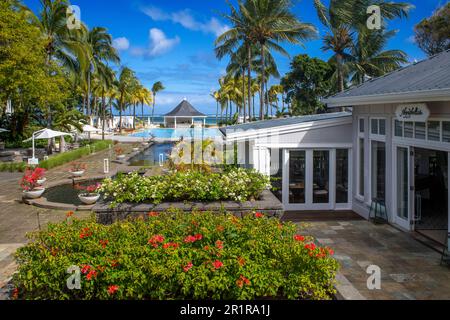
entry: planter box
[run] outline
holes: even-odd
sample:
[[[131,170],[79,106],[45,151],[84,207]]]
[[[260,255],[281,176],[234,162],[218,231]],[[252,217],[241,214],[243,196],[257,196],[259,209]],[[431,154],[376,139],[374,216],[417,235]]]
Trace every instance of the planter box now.
[[[232,213],[238,217],[242,217],[255,211],[266,214],[267,216],[281,218],[284,213],[282,204],[270,191],[266,190],[262,194],[260,199],[256,201],[236,202],[232,201],[210,202],[167,202],[159,204],[145,203],[138,204],[126,203],[121,204],[113,208],[103,200],[96,205],[92,210],[96,213],[97,222],[104,224],[111,224],[115,222],[129,218],[134,218],[143,217],[149,212],[164,212],[170,208],[175,208],[187,212],[194,210],[206,211],[210,211],[219,213],[223,210]]]

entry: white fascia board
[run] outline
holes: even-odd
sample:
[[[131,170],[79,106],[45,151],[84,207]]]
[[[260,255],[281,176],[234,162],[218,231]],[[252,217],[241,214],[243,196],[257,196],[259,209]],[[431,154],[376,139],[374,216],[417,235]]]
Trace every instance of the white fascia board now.
[[[329,108],[349,106],[358,106],[372,104],[401,103],[421,102],[442,101],[450,101],[450,89],[440,89],[438,90],[433,90],[419,91],[396,93],[376,95],[357,96],[353,97],[331,98],[325,99],[324,101]]]
[[[350,115],[345,117],[327,120],[314,121],[271,128],[267,128],[255,130],[239,131],[232,133],[226,135],[226,142],[233,142],[243,140],[248,140],[257,139],[263,137],[265,138],[276,135],[282,135],[286,134],[318,129],[323,128],[342,125],[351,124],[352,122],[352,116]]]

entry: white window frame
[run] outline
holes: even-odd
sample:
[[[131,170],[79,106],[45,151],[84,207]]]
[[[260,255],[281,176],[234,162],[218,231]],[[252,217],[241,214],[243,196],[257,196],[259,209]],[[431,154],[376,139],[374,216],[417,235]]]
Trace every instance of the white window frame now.
[[[356,189],[355,198],[363,203],[365,200],[366,188],[364,185],[364,194],[360,195],[360,181],[361,167],[360,169],[361,163],[360,154],[361,138],[364,148],[364,166],[366,162],[365,156],[366,152],[366,132],[368,128],[366,117],[358,117],[357,139],[356,148],[356,156],[357,160],[356,167],[357,165],[356,185]],[[365,121],[364,122],[364,130],[362,133],[360,129],[361,125],[361,120]],[[366,185],[365,169],[363,167],[364,183]]]

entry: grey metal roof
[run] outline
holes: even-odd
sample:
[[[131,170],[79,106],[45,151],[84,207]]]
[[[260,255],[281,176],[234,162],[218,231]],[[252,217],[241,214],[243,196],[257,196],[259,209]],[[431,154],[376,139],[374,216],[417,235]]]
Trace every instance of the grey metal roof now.
[[[450,89],[450,49],[441,53],[421,61],[402,68],[378,78],[373,79],[355,87],[331,97],[325,100],[326,103],[332,103],[343,99],[355,97],[397,94],[415,92],[420,92],[432,90],[441,90]]]
[[[187,100],[183,100],[177,107],[170,112],[165,115],[165,117],[206,117],[206,115],[200,112],[193,107]]]
[[[267,129],[310,122],[315,122],[336,119],[347,117],[351,117],[353,113],[347,112],[336,112],[334,113],[328,113],[294,117],[278,119],[268,120],[264,120],[243,124],[220,128],[220,130],[226,137],[227,131],[231,132],[235,132],[237,130],[243,131],[252,130],[256,130]]]

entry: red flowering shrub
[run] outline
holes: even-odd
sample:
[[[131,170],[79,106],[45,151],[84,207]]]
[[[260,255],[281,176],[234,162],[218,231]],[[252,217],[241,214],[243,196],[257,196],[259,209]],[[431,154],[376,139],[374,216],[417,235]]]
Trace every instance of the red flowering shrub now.
[[[34,170],[30,168],[27,168],[20,182],[20,185],[22,189],[26,191],[30,191],[34,189],[39,186],[37,182],[39,180],[43,178],[46,171],[45,169],[39,168],[35,168]]]
[[[292,223],[282,223],[277,219],[249,215],[242,219],[229,215],[219,215],[208,212],[196,212],[189,214],[178,212],[168,212],[167,214],[149,215],[144,219],[119,222],[109,226],[99,225],[93,220],[78,220],[74,215],[62,223],[49,225],[47,230],[34,234],[31,242],[17,251],[18,272],[14,277],[14,283],[17,288],[16,296],[20,299],[252,299],[263,298],[312,299],[329,299],[334,293],[334,280],[338,265],[331,255],[332,249],[315,245],[312,238],[297,235],[297,226]],[[68,268],[74,265],[80,268],[81,290],[71,290],[67,288]]]

